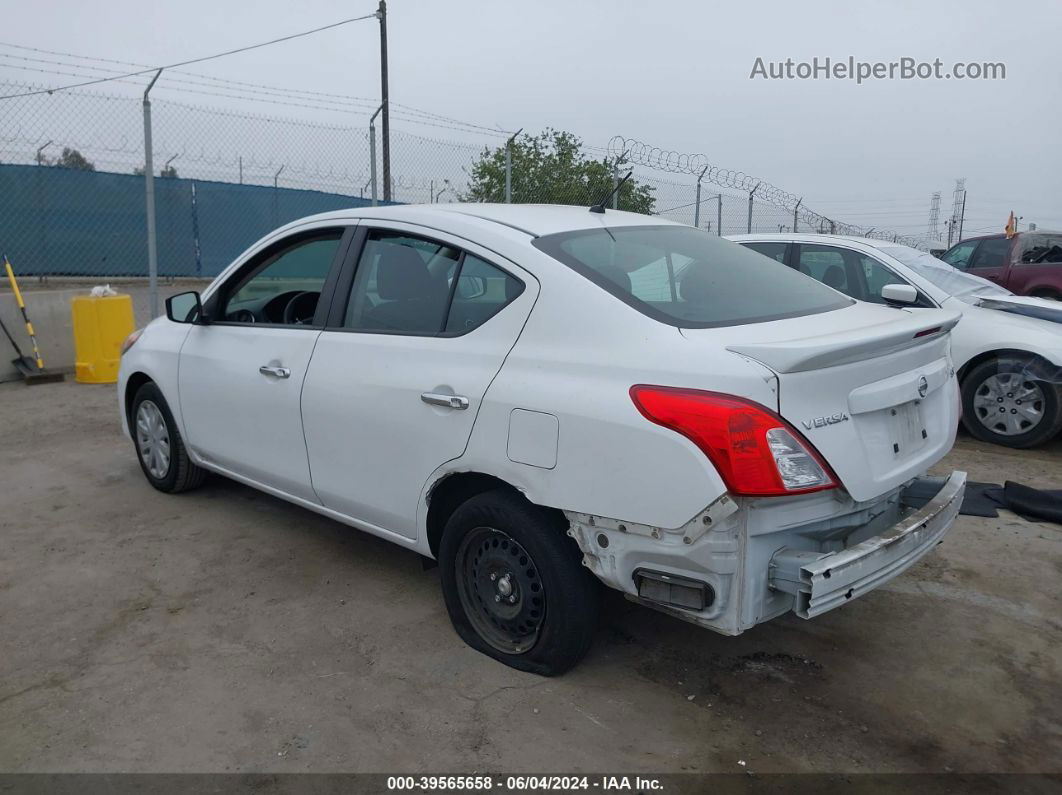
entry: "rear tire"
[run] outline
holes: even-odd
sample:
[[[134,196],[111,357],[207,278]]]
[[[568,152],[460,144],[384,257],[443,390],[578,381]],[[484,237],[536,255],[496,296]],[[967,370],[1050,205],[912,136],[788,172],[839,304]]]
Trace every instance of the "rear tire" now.
[[[982,362],[971,369],[964,377],[962,384],[963,424],[971,435],[983,441],[1013,448],[1028,448],[1038,446],[1052,439],[1062,428],[1062,392],[1056,384],[1032,378],[1029,369],[1033,362],[1032,358],[1010,355],[1005,355]]]
[[[439,549],[442,588],[447,609],[456,632],[469,646],[516,669],[553,677],[568,670],[581,660],[591,645],[600,605],[601,584],[582,564],[578,547],[567,537],[565,523],[515,493],[502,489],[479,494],[458,507],[445,525]]]
[[[171,412],[161,392],[153,382],[147,382],[138,389],[134,397],[129,416],[130,430],[140,466],[149,483],[155,488],[166,493],[177,493],[193,489],[201,485],[208,473],[191,461]]]

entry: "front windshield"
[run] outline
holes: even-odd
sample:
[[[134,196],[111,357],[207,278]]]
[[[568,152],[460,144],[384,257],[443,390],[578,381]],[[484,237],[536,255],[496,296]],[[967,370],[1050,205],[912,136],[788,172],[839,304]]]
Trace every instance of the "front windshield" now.
[[[893,245],[880,247],[881,251],[899,261],[930,282],[950,295],[960,298],[984,295],[1011,295],[1009,291],[982,278],[965,273],[929,254],[906,246]]]
[[[548,235],[534,239],[533,244],[634,308],[655,320],[682,328],[702,328],[763,322],[835,310],[853,304],[851,300],[811,278],[759,253],[693,227],[672,225],[599,228]]]

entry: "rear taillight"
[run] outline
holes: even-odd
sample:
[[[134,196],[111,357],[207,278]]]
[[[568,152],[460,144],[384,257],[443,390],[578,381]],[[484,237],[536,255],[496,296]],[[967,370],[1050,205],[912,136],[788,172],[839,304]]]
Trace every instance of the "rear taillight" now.
[[[662,386],[634,385],[630,391],[632,400],[643,415],[651,421],[686,436],[708,456],[732,494],[750,496],[774,496],[807,493],[836,487],[839,483],[829,467],[795,429],[779,416],[760,404],[735,396],[705,391]]]

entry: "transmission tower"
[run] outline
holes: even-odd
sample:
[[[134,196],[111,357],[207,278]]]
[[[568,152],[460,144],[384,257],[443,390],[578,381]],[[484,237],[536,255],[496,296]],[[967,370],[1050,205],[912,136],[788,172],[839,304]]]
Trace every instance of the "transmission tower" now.
[[[957,178],[953,196],[953,207],[949,227],[949,234],[948,245],[951,246],[953,237],[957,235],[963,213],[965,194],[965,178]]]
[[[939,218],[941,195],[940,191],[932,192],[927,235],[928,239],[940,241],[939,222]]]

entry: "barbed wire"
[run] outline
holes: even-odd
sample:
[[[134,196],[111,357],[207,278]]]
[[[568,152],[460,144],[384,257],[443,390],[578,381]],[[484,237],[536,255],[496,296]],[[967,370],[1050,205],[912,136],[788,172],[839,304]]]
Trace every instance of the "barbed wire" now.
[[[772,205],[792,213],[810,229],[844,235],[862,236],[899,242],[915,247],[925,247],[924,239],[899,234],[895,231],[841,222],[810,209],[803,204],[803,198],[746,172],[728,169],[712,164],[706,155],[685,153],[661,148],[632,138],[617,135],[609,140],[608,151],[612,157],[624,158],[625,162],[667,173],[688,175],[721,187],[741,191],[752,196],[755,201]]]

